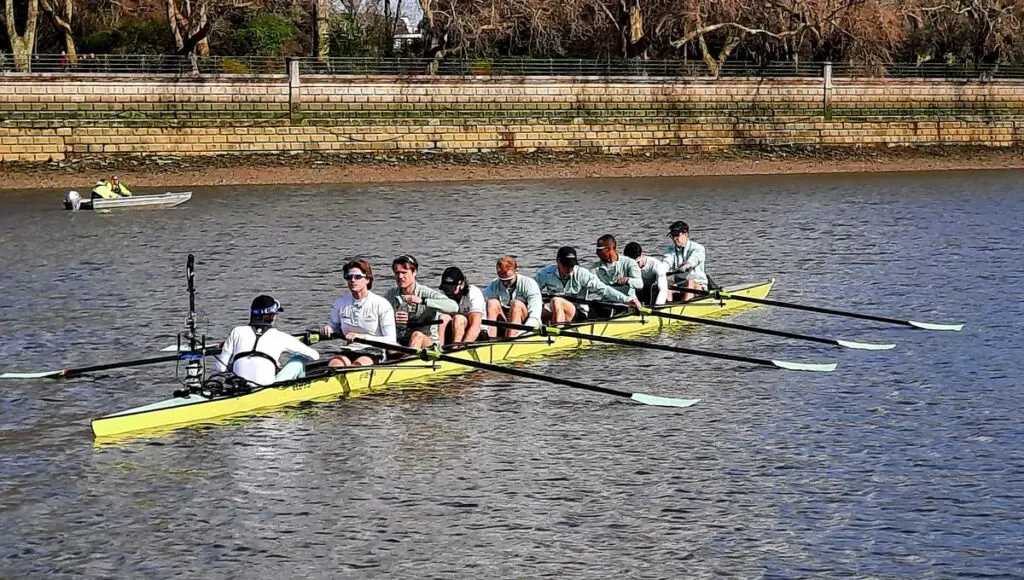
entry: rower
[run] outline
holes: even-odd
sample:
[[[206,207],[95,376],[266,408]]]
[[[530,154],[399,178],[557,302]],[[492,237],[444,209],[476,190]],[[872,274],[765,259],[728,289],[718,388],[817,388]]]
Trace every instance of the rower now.
[[[496,265],[497,278],[491,281],[484,291],[484,295],[487,300],[487,319],[536,326],[540,325],[544,306],[539,284],[532,278],[518,274],[518,264],[515,257],[507,255],[499,258]],[[502,337],[515,337],[523,331],[506,328],[500,331]],[[499,329],[494,326],[489,326],[488,331],[489,337],[494,338],[499,335]]]
[[[643,281],[640,268],[634,259],[619,254],[617,250],[617,242],[613,235],[607,234],[598,238],[596,246],[596,252],[598,259],[588,264],[586,268],[595,274],[601,281],[622,293],[632,298],[637,298],[636,292],[643,289]]]
[[[670,271],[676,272],[675,285],[684,288],[707,290],[708,286],[708,278],[705,272],[706,254],[704,246],[691,240],[689,236],[689,225],[682,220],[671,223],[669,235],[674,243],[666,248],[664,259]],[[694,298],[694,293],[672,291],[672,300],[688,301]]]
[[[584,320],[589,317],[588,305],[576,303],[556,295],[563,295],[583,299],[593,299],[637,307],[641,306],[639,301],[605,284],[593,273],[586,269],[579,267],[576,250],[568,245],[559,249],[556,256],[556,263],[540,269],[534,277],[543,293],[555,294],[544,310],[544,320],[556,324]]]
[[[249,382],[264,386],[305,376],[305,360],[314,361],[319,358],[319,353],[296,338],[273,327],[277,319],[277,313],[284,311],[279,302],[269,295],[259,295],[251,303],[249,324],[233,328],[224,343],[220,355],[213,358],[217,372],[230,372]],[[292,355],[286,365],[280,366],[279,359],[284,352]]]
[[[656,258],[644,254],[641,245],[636,242],[630,242],[624,247],[623,254],[635,260],[640,268],[644,285],[638,294],[638,298],[646,305],[662,305],[666,303],[669,291],[667,277],[668,267],[666,263]]]
[[[458,304],[440,291],[416,283],[418,263],[414,256],[406,254],[395,259],[392,265],[397,287],[390,289],[385,295],[394,309],[399,344],[418,349],[427,348],[439,343],[438,321],[437,313],[452,314],[458,313]]]
[[[383,342],[396,343],[396,326],[394,309],[387,299],[371,291],[374,278],[371,265],[366,260],[356,259],[345,264],[342,270],[350,293],[337,299],[332,307],[329,323],[323,326],[321,330],[324,337],[328,338],[336,334],[341,334],[351,343],[341,350],[341,354],[331,359],[328,366],[367,366],[384,362],[386,354],[383,350],[374,347],[350,342],[357,338],[367,337]]]
[[[475,342],[480,336],[482,327],[482,321],[486,314],[486,305],[483,293],[480,288],[469,283],[461,270],[454,266],[448,268],[443,272],[439,289],[449,298],[458,303],[458,312],[451,314],[440,314],[439,334],[444,345]]]

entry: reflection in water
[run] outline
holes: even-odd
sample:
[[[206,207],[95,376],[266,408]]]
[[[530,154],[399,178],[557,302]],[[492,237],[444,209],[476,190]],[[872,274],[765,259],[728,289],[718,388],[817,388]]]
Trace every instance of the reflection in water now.
[[[738,322],[827,336],[898,342],[894,352],[824,351],[818,346],[712,328],[680,329],[650,340],[768,358],[840,360],[837,374],[789,373],[634,349],[599,347],[529,363],[529,369],[632,390],[703,398],[687,410],[640,408],[586,393],[483,373],[450,378],[427,387],[291,409],[108,447],[90,446],[89,418],[165,397],[174,387],[170,367],[141,367],[72,381],[7,383],[0,392],[0,575],[347,577],[774,577],[1022,575],[1024,467],[1021,451],[1021,386],[1016,361],[1022,312],[1018,241],[1024,232],[1024,202],[1018,172],[758,177],[219,189],[201,191],[177,210],[106,214],[61,212],[55,199],[8,195],[0,222],[0,350],[4,371],[41,369],[147,356],[168,343],[185,321],[184,256],[196,252],[201,330],[217,339],[245,318],[251,296],[269,291],[287,307],[282,329],[299,330],[323,321],[343,284],[339,267],[352,256],[364,256],[377,268],[379,292],[392,286],[387,266],[396,254],[412,251],[424,266],[420,281],[435,285],[444,267],[458,264],[477,285],[491,280],[497,255],[515,253],[527,274],[552,260],[556,247],[569,243],[586,255],[604,232],[657,254],[671,220],[685,219],[709,252],[710,273],[727,284],[778,277],[778,298],[923,319],[967,322],[964,333],[930,333],[762,307],[736,316]]]

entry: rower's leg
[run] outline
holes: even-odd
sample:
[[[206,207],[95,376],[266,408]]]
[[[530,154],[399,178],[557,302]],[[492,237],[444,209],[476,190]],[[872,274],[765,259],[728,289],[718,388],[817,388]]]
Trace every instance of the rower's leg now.
[[[492,298],[487,300],[487,319],[493,321],[498,321],[502,319],[502,307],[499,300]],[[488,325],[486,331],[491,339],[496,338],[497,334],[497,327]]]
[[[352,362],[349,358],[345,356],[340,355],[331,359],[328,364],[329,367],[345,367],[352,366]]]
[[[366,356],[360,356],[351,364],[354,366],[370,366],[374,364],[374,360],[370,357]]]
[[[409,348],[420,349],[429,348],[433,346],[434,342],[431,337],[419,331],[415,331],[410,335]]]
[[[702,284],[694,280],[687,280],[685,287],[691,289],[706,290],[706,287]],[[682,301],[687,302],[697,297],[696,295],[692,293],[684,292],[682,295]]]
[[[574,318],[576,314],[576,306],[571,302],[565,299],[558,297],[553,297],[551,301],[551,322],[554,324],[559,324],[571,322]]]
[[[452,318],[452,342],[457,343],[463,342],[468,325],[468,320],[466,316],[461,314],[455,314]]]
[[[520,324],[524,323],[528,316],[528,310],[526,304],[518,300],[513,300],[509,318],[510,318],[509,322]],[[522,331],[510,328],[506,330],[506,337],[514,337],[519,335]]]
[[[444,313],[440,314],[438,327],[440,340],[442,346],[447,343],[446,338],[446,333],[452,321],[452,316],[448,314]],[[452,343],[459,340],[453,337]]]
[[[293,356],[288,361],[276,375],[275,378],[275,382],[280,382],[305,377],[305,361],[301,357]]]

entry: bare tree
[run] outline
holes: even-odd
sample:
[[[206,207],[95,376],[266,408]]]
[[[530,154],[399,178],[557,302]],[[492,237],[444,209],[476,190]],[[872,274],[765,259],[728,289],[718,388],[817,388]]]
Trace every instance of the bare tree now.
[[[77,63],[77,51],[71,24],[73,16],[74,0],[42,0],[42,7],[53,24],[64,35],[65,53],[70,63]]]

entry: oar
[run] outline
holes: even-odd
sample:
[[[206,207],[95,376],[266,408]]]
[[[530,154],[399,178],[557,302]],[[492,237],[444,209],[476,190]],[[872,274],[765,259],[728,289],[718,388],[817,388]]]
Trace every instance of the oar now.
[[[700,399],[680,399],[656,396],[643,393],[632,393],[570,380],[526,371],[519,369],[480,362],[473,360],[460,358],[444,354],[434,349],[418,349],[358,337],[354,341],[383,349],[402,352],[412,355],[418,356],[424,360],[436,360],[449,362],[473,368],[516,376],[604,394],[626,398],[642,404],[666,407],[687,407],[696,404]]]
[[[177,361],[181,358],[179,354],[140,359],[75,368],[69,368],[49,371],[29,372],[7,372],[0,374],[0,379],[30,379],[53,378],[68,378],[94,372],[113,369],[133,367]],[[221,352],[221,347],[211,347],[205,351],[205,355],[215,355]]]
[[[633,347],[646,348],[681,354],[689,354],[739,362],[769,366],[790,370],[825,372],[834,371],[837,367],[836,363],[817,364],[813,363],[803,363],[788,361],[763,359],[751,357],[652,343],[578,332],[554,326],[544,326],[532,327],[527,325],[483,320],[483,324],[533,331],[541,335],[559,335],[586,340]]]
[[[301,339],[308,344],[313,344],[321,340],[329,340],[320,335],[318,330],[308,330],[305,332],[292,334],[293,337]],[[176,344],[170,345],[161,349],[161,352],[188,352],[190,351],[187,345],[187,340],[181,344]],[[222,340],[217,342],[218,345],[222,345],[224,341]],[[333,335],[332,338],[336,337],[338,335]]]
[[[942,324],[899,319],[861,313],[845,311],[827,308],[739,295],[720,290],[707,291],[696,289],[692,289],[675,286],[670,286],[670,289],[718,299],[728,299],[813,312],[841,316],[912,327],[920,329],[940,331],[961,331],[964,324]]]
[[[663,311],[658,308],[650,308],[645,307],[638,309],[641,313],[653,316],[699,324],[752,332],[781,337],[814,342],[853,349],[870,350],[886,350],[893,349],[896,345],[892,343],[876,343],[858,342],[840,339],[825,338],[760,327],[739,324],[711,319],[690,316]]]

